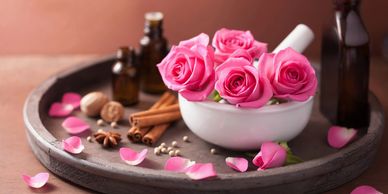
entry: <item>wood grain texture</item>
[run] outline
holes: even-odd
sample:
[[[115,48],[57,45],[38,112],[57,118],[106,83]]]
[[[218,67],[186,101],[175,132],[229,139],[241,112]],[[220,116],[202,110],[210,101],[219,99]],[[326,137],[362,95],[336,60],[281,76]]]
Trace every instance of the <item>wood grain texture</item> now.
[[[30,95],[25,106],[24,115],[27,128],[27,136],[35,154],[46,167],[60,176],[82,186],[105,193],[151,193],[207,193],[252,193],[256,192],[271,193],[315,193],[327,191],[353,179],[362,173],[371,163],[377,150],[382,134],[384,120],[383,111],[376,98],[372,95],[370,99],[372,110],[369,132],[347,147],[339,151],[329,148],[325,143],[326,131],[330,125],[317,110],[317,102],[314,106],[314,113],[305,131],[290,144],[294,152],[306,161],[301,164],[293,165],[259,172],[250,167],[251,172],[243,173],[235,173],[224,164],[224,157],[231,155],[243,155],[241,153],[220,149],[219,155],[211,156],[208,151],[213,146],[202,141],[192,134],[186,127],[183,122],[179,122],[170,128],[162,140],[168,142],[180,138],[184,135],[188,135],[193,142],[190,146],[182,146],[183,155],[199,162],[213,162],[219,174],[218,178],[205,181],[191,181],[185,175],[162,171],[162,167],[167,157],[150,156],[140,167],[127,166],[120,161],[117,150],[104,150],[97,144],[88,144],[85,140],[86,150],[83,154],[72,156],[61,149],[60,140],[69,136],[59,127],[62,120],[49,118],[47,112],[49,105],[60,98],[63,92],[70,91],[76,91],[83,94],[97,89],[110,93],[107,81],[112,61],[107,58],[95,64],[91,63],[82,65],[61,73],[49,79],[41,85]],[[157,97],[141,95],[142,102],[135,107],[126,110],[127,115],[137,110],[146,109]],[[93,130],[98,130],[94,120],[85,117],[77,111],[76,116],[82,117],[91,124]],[[130,144],[127,139],[121,146],[129,146],[137,150],[144,148],[144,145]],[[121,123],[118,131],[124,135],[129,127],[128,123]]]

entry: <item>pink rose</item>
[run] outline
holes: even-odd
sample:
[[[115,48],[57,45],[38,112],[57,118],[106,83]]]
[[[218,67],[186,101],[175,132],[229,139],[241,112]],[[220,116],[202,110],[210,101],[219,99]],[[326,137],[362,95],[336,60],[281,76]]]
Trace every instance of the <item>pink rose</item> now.
[[[254,60],[254,58],[252,58],[252,57],[248,52],[248,51],[241,49],[239,49],[235,51],[228,57],[231,58],[240,58],[244,59],[248,61],[252,64]]]
[[[223,28],[216,32],[213,38],[212,44],[215,49],[216,64],[220,64],[230,57],[230,55],[239,49],[246,50],[250,54],[251,58],[259,58],[261,54],[267,52],[267,45],[268,44],[256,41],[250,31],[231,30]]]
[[[259,68],[262,74],[267,77],[271,84],[273,89],[274,97],[285,99],[289,99],[297,101],[306,101],[309,97],[314,95],[316,91],[317,85],[317,78],[314,70],[307,59],[307,58],[302,55],[291,48],[286,49],[282,50],[275,54],[264,54],[260,57],[259,62]]]
[[[258,70],[248,61],[244,59],[240,58],[230,58],[222,64],[216,68],[216,80],[215,89],[219,92],[220,96],[229,102],[229,103],[234,104],[238,107],[243,107],[258,108],[266,104],[272,96],[272,90],[269,81],[264,77],[260,76]]]
[[[203,33],[193,38],[182,42],[177,46],[173,46],[169,53],[157,66],[166,86],[171,89],[178,92],[189,101],[201,101],[205,100],[214,88],[215,77],[213,60],[214,62],[214,53],[212,48],[208,46],[209,38],[207,35]]]

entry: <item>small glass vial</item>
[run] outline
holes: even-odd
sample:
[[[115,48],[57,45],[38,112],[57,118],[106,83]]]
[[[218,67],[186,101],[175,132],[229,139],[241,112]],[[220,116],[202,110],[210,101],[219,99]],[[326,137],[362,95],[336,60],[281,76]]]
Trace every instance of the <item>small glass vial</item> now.
[[[117,59],[115,63],[112,68],[112,91],[113,99],[119,102],[125,106],[136,104],[138,102],[139,90],[139,79],[136,62],[136,57],[134,49],[131,46],[130,48],[126,47],[120,47],[117,52]]]
[[[168,51],[168,43],[167,39],[163,35],[163,14],[160,12],[149,12],[145,14],[145,20],[144,35],[140,41],[140,50],[139,59],[141,71],[141,88],[143,92],[154,94],[158,94],[163,93],[167,89],[163,82],[160,74],[156,65],[161,62],[163,58],[167,55]]]

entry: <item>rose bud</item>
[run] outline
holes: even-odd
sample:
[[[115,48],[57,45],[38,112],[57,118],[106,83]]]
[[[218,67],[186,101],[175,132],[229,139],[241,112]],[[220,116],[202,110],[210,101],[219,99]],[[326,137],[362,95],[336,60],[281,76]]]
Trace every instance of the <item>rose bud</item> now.
[[[270,142],[266,142],[261,145],[261,149],[259,153],[257,154],[253,160],[252,163],[260,168],[257,170],[264,170],[269,168],[280,167],[284,165],[286,161],[287,153],[285,148],[276,143]]]

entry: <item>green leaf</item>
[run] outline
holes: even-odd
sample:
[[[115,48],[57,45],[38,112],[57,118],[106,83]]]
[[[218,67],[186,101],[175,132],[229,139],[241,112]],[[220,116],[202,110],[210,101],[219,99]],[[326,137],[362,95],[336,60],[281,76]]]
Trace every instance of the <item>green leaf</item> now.
[[[257,154],[257,152],[245,152],[244,154],[249,157],[250,157],[254,158]]]
[[[215,102],[220,102],[218,101],[222,100],[222,98],[218,92],[218,91],[215,90],[213,93],[212,98]]]
[[[290,165],[299,163],[303,162],[303,160],[297,156],[296,156],[291,153],[292,154],[287,153],[286,164],[284,165]]]
[[[283,141],[284,142],[278,142],[280,146],[281,146],[286,149],[287,153],[291,152],[291,149],[289,147],[287,142]]]
[[[279,142],[279,145],[286,149],[287,155],[286,160],[286,164],[284,165],[288,165],[295,164],[303,162],[303,160],[299,157],[295,155],[294,155],[287,143],[288,142]]]
[[[273,98],[271,98],[268,102],[267,104],[270,105],[279,104],[279,101],[277,99]]]

